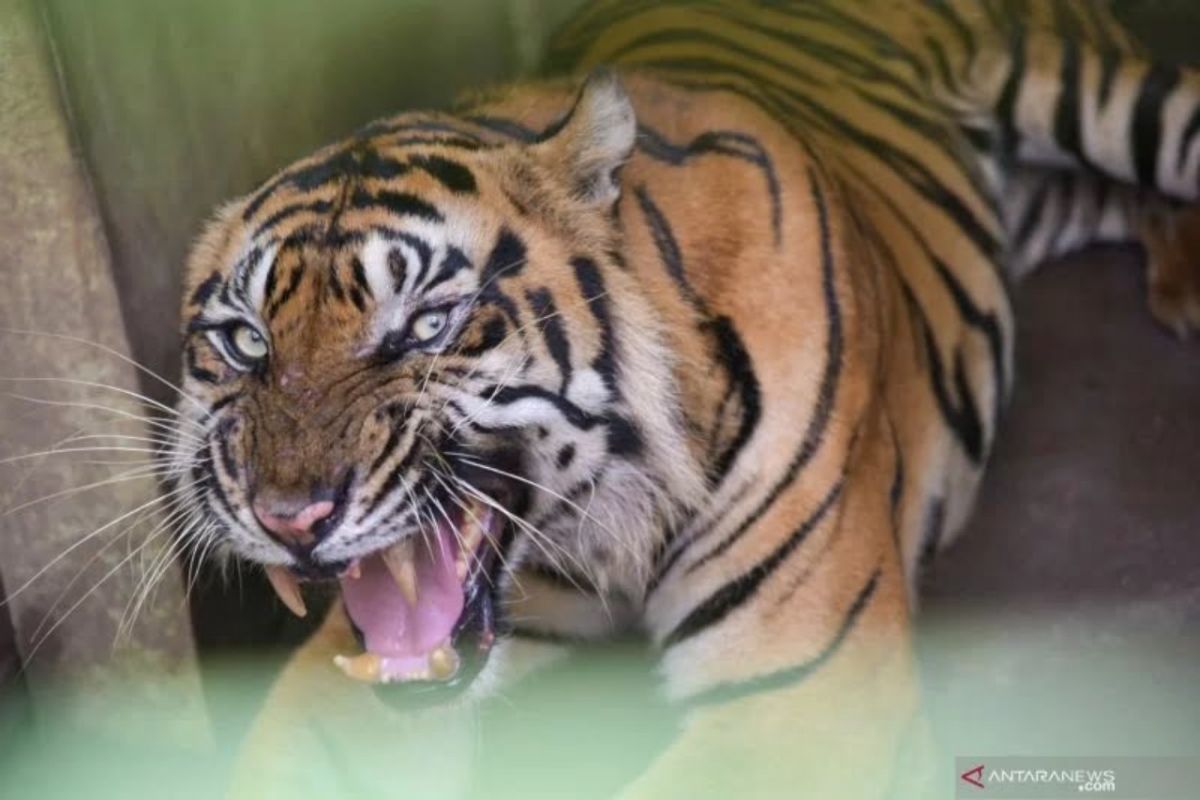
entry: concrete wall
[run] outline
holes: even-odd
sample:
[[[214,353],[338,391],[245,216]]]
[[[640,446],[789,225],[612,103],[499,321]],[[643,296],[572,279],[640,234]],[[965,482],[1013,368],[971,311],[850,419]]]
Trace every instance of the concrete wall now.
[[[120,407],[122,395],[61,380],[137,388],[137,375],[127,360],[128,349],[107,246],[85,164],[79,159],[60,97],[37,5],[29,0],[0,0],[0,277],[0,511],[0,583],[8,592],[0,641],[0,681],[12,677],[16,660],[36,711],[53,703],[60,717],[75,719],[86,729],[111,731],[117,709],[106,707],[106,689],[150,670],[175,687],[167,704],[178,713],[182,736],[194,736],[204,725],[191,634],[183,608],[183,588],[178,570],[163,571],[156,595],[144,604],[131,603],[148,574],[142,557],[162,552],[138,537],[158,522],[156,485],[150,480],[109,482],[103,492],[68,493],[64,490],[114,478],[120,468],[62,455],[27,458],[81,432],[112,432],[113,414],[99,406]],[[146,511],[141,527],[101,526],[138,507]],[[127,701],[161,704],[166,696],[136,691]],[[122,428],[124,435],[147,436],[139,419],[131,419]],[[137,402],[124,404],[125,413],[142,413]]]

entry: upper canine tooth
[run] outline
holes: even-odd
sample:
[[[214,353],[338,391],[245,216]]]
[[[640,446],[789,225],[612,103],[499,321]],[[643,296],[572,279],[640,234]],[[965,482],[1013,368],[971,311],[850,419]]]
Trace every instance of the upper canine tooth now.
[[[475,502],[466,510],[462,533],[462,539],[465,550],[474,550],[482,539],[485,533],[492,510],[481,502]]]
[[[278,565],[267,565],[265,571],[270,583],[284,605],[298,617],[305,617],[307,612],[305,604],[295,577],[288,568]]]
[[[409,605],[416,606],[419,599],[419,593],[418,584],[413,556],[413,543],[411,539],[392,546],[383,552],[382,557],[385,564]]]

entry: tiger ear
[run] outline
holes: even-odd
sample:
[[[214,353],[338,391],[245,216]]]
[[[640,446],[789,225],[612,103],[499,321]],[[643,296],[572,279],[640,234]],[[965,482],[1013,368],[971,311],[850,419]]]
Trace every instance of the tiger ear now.
[[[574,195],[583,202],[598,206],[611,206],[619,197],[618,171],[633,151],[637,130],[636,119],[632,104],[619,79],[613,71],[602,68],[592,72],[583,84],[575,103],[564,119],[547,132],[546,138],[536,146],[540,153],[568,183]]]

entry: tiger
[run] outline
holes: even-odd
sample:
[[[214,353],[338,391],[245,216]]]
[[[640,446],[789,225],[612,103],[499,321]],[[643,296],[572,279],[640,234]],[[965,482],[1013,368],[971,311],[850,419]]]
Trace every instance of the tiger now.
[[[566,23],[549,44],[548,76],[477,92],[450,111],[411,112],[378,121],[292,165],[217,212],[188,255],[183,311],[184,377],[171,460],[187,478],[179,491],[213,551],[261,565],[284,606],[304,616],[311,584],[337,585],[338,598],[314,637],[291,658],[260,715],[241,769],[266,797],[260,758],[302,739],[317,697],[341,695],[364,707],[393,692],[439,710],[493,695],[565,649],[635,631],[656,650],[664,697],[683,711],[678,735],[622,797],[767,796],[779,791],[834,797],[882,797],[895,771],[849,769],[846,752],[892,764],[921,723],[911,630],[921,570],[965,525],[1014,382],[1012,287],[1042,261],[1097,242],[1141,242],[1147,253],[1149,310],[1181,336],[1200,325],[1195,199],[1200,195],[1200,75],[1151,58],[1102,3],[1085,0],[882,0],[783,2],[595,0]]]

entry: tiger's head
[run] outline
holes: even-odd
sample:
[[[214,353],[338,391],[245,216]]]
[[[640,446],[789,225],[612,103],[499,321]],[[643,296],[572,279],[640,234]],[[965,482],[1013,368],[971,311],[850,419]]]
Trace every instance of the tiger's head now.
[[[658,317],[619,257],[618,171],[633,152],[637,127],[630,102],[616,77],[605,73],[589,78],[568,112],[541,134],[503,138],[499,120],[418,113],[390,120],[287,168],[255,192],[221,209],[190,255],[184,307],[184,396],[171,458],[189,476],[178,491],[218,551],[261,564],[285,604],[303,614],[297,579],[336,579],[366,652],[339,662],[349,675],[374,681],[432,680],[469,673],[460,663],[469,652],[486,651],[495,637],[502,589],[530,562],[553,566],[592,583],[642,585],[661,526],[699,491],[688,442],[674,411],[672,363]]]

